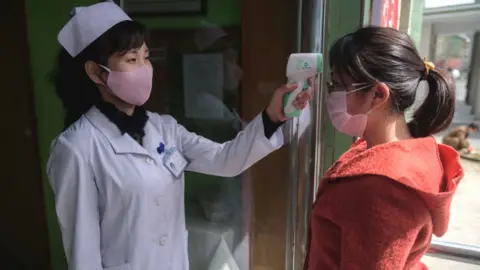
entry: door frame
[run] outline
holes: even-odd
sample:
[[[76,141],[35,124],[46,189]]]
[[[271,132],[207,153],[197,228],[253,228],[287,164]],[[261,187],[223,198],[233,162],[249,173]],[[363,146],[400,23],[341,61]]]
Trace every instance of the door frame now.
[[[43,269],[51,269],[50,244],[43,184],[35,102],[35,96],[32,72],[28,31],[28,19],[26,11],[26,1],[15,1],[8,10],[9,13],[4,15],[0,20],[7,30],[18,33],[9,41],[14,43],[10,49],[5,49],[6,56],[14,60],[13,67],[8,68],[3,78],[4,86],[7,90],[5,100],[15,101],[6,105],[5,119],[13,119],[5,124],[8,129],[4,131],[2,140],[7,142],[6,150],[12,154],[8,157],[4,177],[7,182],[3,190],[4,194],[3,198],[7,200],[3,205],[1,211],[5,218],[2,224],[3,231],[8,235],[3,244],[5,249],[1,255],[3,264],[8,264],[10,258],[22,264],[16,267]],[[12,25],[17,28],[11,29]],[[12,164],[13,168],[7,165]]]

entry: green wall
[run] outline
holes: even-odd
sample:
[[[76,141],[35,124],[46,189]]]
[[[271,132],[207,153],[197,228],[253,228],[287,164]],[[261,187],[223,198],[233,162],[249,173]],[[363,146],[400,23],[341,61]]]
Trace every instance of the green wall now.
[[[374,0],[364,0],[363,3],[363,25],[369,25],[370,23],[370,18],[372,2]]]
[[[50,143],[62,128],[63,124],[61,105],[56,98],[53,89],[48,82],[46,77],[51,69],[52,70],[55,57],[59,47],[57,41],[57,34],[61,27],[65,22],[70,10],[74,5],[83,4],[94,3],[94,0],[46,0],[42,1],[34,0],[26,0],[26,10],[32,74],[33,78],[38,133],[38,138],[42,168],[44,168],[48,157]],[[43,179],[47,220],[49,229],[49,233],[51,252],[52,269],[59,270],[65,269],[63,250],[61,244],[61,238],[58,227],[54,206],[53,196],[47,180],[46,181],[45,169]]]
[[[97,0],[26,0],[26,10],[28,21],[28,31],[32,74],[33,78],[38,132],[38,138],[42,167],[45,168],[49,153],[50,142],[59,134],[63,125],[62,110],[61,105],[46,77],[52,68],[59,46],[57,42],[57,33],[68,19],[68,15],[72,7],[89,5],[98,2]],[[202,16],[159,18],[154,17],[142,18],[135,18],[142,22],[152,29],[161,28],[189,28],[199,26],[201,21],[205,20],[218,25],[238,25],[241,19],[240,6],[240,1],[234,0],[208,0],[208,16]],[[66,268],[60,234],[54,207],[54,201],[52,193],[44,172],[43,178],[47,219],[49,230],[49,235],[51,247],[52,270],[62,270]]]
[[[418,48],[420,47],[421,38],[422,32],[421,34],[422,29],[423,17],[424,8],[425,4],[425,0],[410,0],[411,2],[410,24],[410,26],[409,33]]]
[[[418,50],[420,50],[422,30],[424,8],[425,4],[425,0],[407,0],[405,1],[401,1],[400,26],[400,30],[405,31],[410,35],[416,46]],[[405,112],[405,118],[407,122],[411,121],[415,110],[415,105],[408,108]],[[425,34],[430,34],[428,33],[422,33]]]
[[[356,30],[362,26],[365,22],[368,23],[370,4],[357,0],[338,0],[336,1],[330,1],[330,4],[328,12],[328,24],[325,39],[329,47],[339,38],[346,34]],[[325,126],[325,136],[324,143],[325,145],[323,165],[324,170],[328,169],[350,146],[352,143],[352,137],[339,133],[332,125],[326,111],[324,111],[323,123]],[[364,7],[368,8],[363,15],[361,11]]]

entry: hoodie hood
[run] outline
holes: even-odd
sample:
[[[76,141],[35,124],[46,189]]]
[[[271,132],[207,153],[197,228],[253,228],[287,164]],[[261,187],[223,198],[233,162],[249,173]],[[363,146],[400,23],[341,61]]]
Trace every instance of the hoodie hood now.
[[[423,200],[430,211],[433,225],[433,233],[437,236],[443,236],[447,230],[450,214],[450,205],[457,186],[464,175],[457,152],[449,146],[438,144],[433,137],[426,137],[399,141],[382,144],[368,149],[365,141],[361,139],[354,144],[351,149],[343,155],[339,159],[326,174],[326,181],[339,181],[343,178],[358,177],[364,175],[376,175],[383,176],[396,181],[416,191]]]

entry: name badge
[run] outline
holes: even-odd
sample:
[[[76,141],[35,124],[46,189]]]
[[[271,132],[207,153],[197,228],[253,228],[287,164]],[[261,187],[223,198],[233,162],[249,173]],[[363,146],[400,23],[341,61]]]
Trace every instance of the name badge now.
[[[174,147],[173,147],[168,150],[167,150],[163,159],[164,166],[171,172],[174,177],[178,179],[181,176],[185,169],[188,164],[188,162],[180,152]]]

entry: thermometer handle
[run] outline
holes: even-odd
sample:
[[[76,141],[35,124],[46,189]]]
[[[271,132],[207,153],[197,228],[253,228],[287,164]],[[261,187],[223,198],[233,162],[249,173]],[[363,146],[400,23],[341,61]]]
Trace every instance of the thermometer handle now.
[[[294,102],[296,98],[302,91],[304,87],[304,82],[296,82],[297,84],[297,88],[293,91],[289,93],[286,93],[283,97],[283,104],[284,112],[285,116],[290,117],[296,117],[300,116],[301,111],[294,107],[292,103]]]

